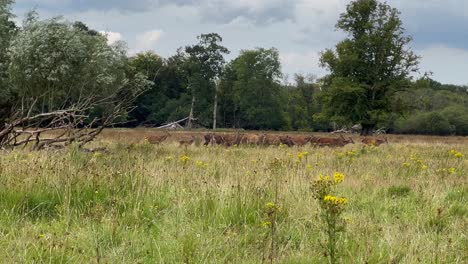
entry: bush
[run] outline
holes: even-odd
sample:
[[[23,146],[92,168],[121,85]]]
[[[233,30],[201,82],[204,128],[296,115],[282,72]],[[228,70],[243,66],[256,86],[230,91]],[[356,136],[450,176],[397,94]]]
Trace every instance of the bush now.
[[[418,113],[406,119],[401,119],[397,120],[396,125],[396,133],[413,134],[418,134],[441,135],[446,135],[453,134],[456,130],[454,126],[450,124],[449,120],[445,117],[439,112],[430,112],[426,113]]]

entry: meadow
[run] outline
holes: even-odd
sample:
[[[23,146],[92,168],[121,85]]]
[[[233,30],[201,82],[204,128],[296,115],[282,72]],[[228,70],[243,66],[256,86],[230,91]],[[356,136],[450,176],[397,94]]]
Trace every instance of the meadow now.
[[[193,146],[181,147],[174,140],[155,146],[143,140],[144,136],[153,133],[148,130],[107,130],[93,143],[92,147],[106,147],[110,152],[85,153],[72,146],[63,150],[33,152],[22,150],[0,152],[0,262],[7,263],[327,263],[325,224],[322,220],[318,201],[314,198],[312,184],[319,178],[339,173],[344,175],[344,181],[334,188],[334,194],[348,199],[341,216],[346,226],[337,239],[337,259],[339,263],[466,263],[468,259],[468,138],[448,137],[388,136],[389,144],[369,148],[357,142],[341,148],[285,147],[241,147],[203,146],[199,140]],[[273,233],[270,211],[272,204],[276,207]]]

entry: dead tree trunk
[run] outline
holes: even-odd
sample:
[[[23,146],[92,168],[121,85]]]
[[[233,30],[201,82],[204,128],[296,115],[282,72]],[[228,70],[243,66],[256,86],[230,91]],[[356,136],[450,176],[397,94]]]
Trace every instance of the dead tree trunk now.
[[[215,82],[215,92],[214,99],[213,116],[213,130],[216,130],[217,120],[217,115],[218,97],[218,82]]]
[[[80,148],[92,141],[102,132],[105,127],[109,127],[115,125],[116,120],[126,115],[133,107],[133,103],[139,94],[125,96],[113,95],[106,98],[97,98],[91,97],[78,100],[77,102],[66,108],[49,112],[41,112],[36,106],[37,100],[33,101],[28,108],[24,107],[18,107],[16,111],[6,120],[5,124],[0,127],[0,149],[13,149],[19,147],[25,148],[32,143],[32,150],[52,149],[63,148],[75,142]],[[91,114],[96,109],[106,109],[102,113],[100,117],[91,118]]]
[[[193,96],[192,94],[191,111],[190,109],[189,119],[187,124],[187,128],[190,129],[192,128],[192,121],[194,118],[194,108],[196,99],[194,94]]]

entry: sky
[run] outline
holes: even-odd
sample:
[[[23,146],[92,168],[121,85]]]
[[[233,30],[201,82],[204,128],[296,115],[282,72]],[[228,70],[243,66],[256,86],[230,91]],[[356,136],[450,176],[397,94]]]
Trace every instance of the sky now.
[[[267,48],[274,47],[279,50],[284,73],[292,80],[294,73],[310,74],[320,77],[327,73],[319,65],[320,52],[327,48],[331,48],[346,36],[343,33],[335,30],[334,25],[350,0],[16,0],[14,11],[20,24],[26,12],[35,8],[43,19],[63,15],[68,21],[81,21],[96,30],[106,32],[110,43],[120,40],[127,42],[130,54],[151,50],[164,57],[168,57],[176,53],[177,48],[196,43],[196,37],[201,34],[215,32],[223,36],[223,43],[231,52],[227,59],[235,58],[241,50],[259,47]],[[387,3],[401,11],[401,16],[407,33],[413,37],[412,49],[421,56],[419,76],[432,71],[434,79],[443,83],[468,85],[468,0],[388,0]]]

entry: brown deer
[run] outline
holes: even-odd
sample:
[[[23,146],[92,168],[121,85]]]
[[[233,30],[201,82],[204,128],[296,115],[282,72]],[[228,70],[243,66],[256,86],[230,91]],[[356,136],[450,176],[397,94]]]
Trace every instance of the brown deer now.
[[[264,134],[261,135],[259,141],[259,145],[269,146],[270,145],[278,145],[281,143],[280,139],[278,135],[272,135],[264,133]]]
[[[287,136],[281,136],[279,137],[280,141],[280,143],[288,146],[289,147],[295,146],[294,145],[294,143],[292,139],[289,135],[285,135]]]
[[[167,134],[161,135],[153,135],[145,137],[146,140],[151,144],[159,144],[163,142],[169,137],[172,136],[166,131],[164,132]]]
[[[369,146],[378,146],[384,143],[387,143],[388,145],[388,141],[386,137],[381,139],[379,138],[366,138],[362,139],[362,143]]]
[[[345,139],[341,134],[340,138],[317,137],[312,137],[311,141],[313,145],[321,147],[326,147],[324,146],[333,147],[342,147],[350,143],[354,143],[354,142],[351,138],[347,139]]]
[[[260,141],[260,136],[256,134],[248,134],[244,136],[241,141],[242,144],[253,145],[259,145]]]
[[[204,141],[205,139],[204,145],[206,146],[210,144],[215,144],[220,145],[224,144],[224,140],[222,136],[218,134],[213,133],[209,133],[204,135]]]
[[[191,139],[185,139],[179,140],[179,146],[184,146],[186,147],[191,145],[195,142],[196,138],[194,135],[191,135]]]
[[[239,133],[237,134],[231,134],[223,135],[222,137],[224,141],[223,144],[228,147],[235,145],[240,145],[243,140],[244,136],[244,134],[239,134]]]
[[[295,136],[290,136],[294,144],[295,145],[300,146],[304,146],[309,143],[312,139],[314,137],[310,136],[303,136],[297,135]]]

